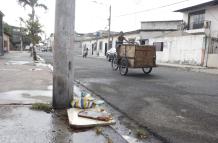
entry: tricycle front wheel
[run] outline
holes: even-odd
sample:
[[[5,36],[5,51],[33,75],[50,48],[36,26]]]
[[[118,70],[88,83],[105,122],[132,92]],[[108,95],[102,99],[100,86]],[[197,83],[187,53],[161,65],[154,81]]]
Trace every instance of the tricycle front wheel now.
[[[148,67],[146,68],[142,68],[143,72],[146,74],[147,74],[151,73],[152,69],[152,67]]]
[[[113,70],[116,71],[117,70],[119,66],[118,65],[118,58],[115,56],[112,60],[111,65]]]

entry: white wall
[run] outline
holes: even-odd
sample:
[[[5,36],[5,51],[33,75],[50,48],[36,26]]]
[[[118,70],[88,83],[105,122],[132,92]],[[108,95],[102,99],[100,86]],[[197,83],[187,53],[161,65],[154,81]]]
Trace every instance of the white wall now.
[[[150,21],[146,22],[142,22],[141,24],[141,28],[143,29],[147,29],[151,30],[154,29],[152,30],[157,29],[155,30],[162,29],[177,29],[177,25],[181,23],[181,21]]]
[[[162,63],[173,63],[182,64],[201,65],[202,63],[203,53],[204,47],[205,49],[204,42],[204,35],[190,35],[188,36],[180,36],[157,38],[150,39],[150,40],[149,44],[153,44],[153,42],[164,42],[164,46],[163,51],[157,51],[157,62]]]
[[[144,31],[140,32],[140,38],[143,39],[149,39],[155,37],[164,35],[165,34],[170,32],[168,31]]]
[[[208,55],[208,59],[207,66],[209,67],[213,67],[218,68],[218,54],[210,54]]]
[[[108,38],[106,37],[107,38],[102,38],[98,39],[98,40],[95,39],[82,41],[82,46],[81,51],[82,49],[82,55],[83,53],[83,48],[85,47],[89,49],[89,51],[88,55],[91,55],[92,53],[92,44],[96,43],[97,40],[97,43],[97,50],[93,52],[93,55],[98,56],[105,56],[105,43],[107,43],[107,50],[109,50],[108,47]],[[123,35],[128,39],[131,38],[136,39],[137,37],[141,37],[140,36],[139,32],[138,34],[127,34]],[[116,42],[118,38],[118,36],[113,36],[112,38],[111,36],[112,42],[112,48],[115,48],[116,46]],[[100,42],[102,42],[102,49],[100,49]]]
[[[218,37],[218,5],[214,6],[212,6],[207,8],[205,14],[205,20],[211,21],[211,36],[214,37]]]
[[[105,43],[107,43],[107,51],[108,49],[108,38],[102,38],[104,39],[99,39],[98,42],[97,51],[99,52],[99,56],[105,56],[105,49],[106,51],[105,47]],[[102,42],[102,49],[100,49],[100,42]]]

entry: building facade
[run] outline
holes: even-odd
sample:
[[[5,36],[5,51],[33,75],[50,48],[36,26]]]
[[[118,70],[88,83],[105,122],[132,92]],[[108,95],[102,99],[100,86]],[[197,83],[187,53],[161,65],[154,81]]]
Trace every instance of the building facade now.
[[[182,64],[186,64],[203,66],[212,67],[218,67],[218,8],[218,0],[215,0],[208,2],[185,8],[175,11],[183,13],[183,21],[178,26],[179,31],[166,34],[152,38],[150,40],[149,44],[157,45],[157,61],[162,62]]]
[[[140,29],[133,31],[125,32],[124,35],[127,39],[129,41],[133,43],[135,42],[141,45],[145,45],[149,44],[149,39],[155,37],[177,30],[177,25],[182,22],[180,21],[176,20],[178,21],[149,21],[141,22],[141,29]],[[101,56],[105,56],[107,51],[111,48],[115,48],[116,46],[116,44],[119,34],[118,32],[113,32],[113,34],[111,34],[110,44],[108,47],[108,36],[103,34],[102,36],[98,34],[97,34],[92,37],[87,37],[82,40],[82,45],[81,49],[83,54],[84,49],[88,48],[89,50],[88,55]]]
[[[205,46],[202,55],[203,53],[204,59],[204,66],[213,67],[218,67],[218,0],[214,0],[208,2],[178,10],[176,11],[178,12],[182,12],[183,14],[183,18],[185,27],[185,31],[192,34],[197,34],[201,33],[201,34],[205,35]]]

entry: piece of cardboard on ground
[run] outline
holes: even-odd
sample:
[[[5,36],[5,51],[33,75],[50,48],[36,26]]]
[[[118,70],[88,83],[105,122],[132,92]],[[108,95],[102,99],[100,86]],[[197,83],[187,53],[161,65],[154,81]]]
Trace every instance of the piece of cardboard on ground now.
[[[80,117],[78,115],[79,112],[85,110],[83,109],[72,108],[67,110],[69,123],[72,127],[77,128],[86,128],[98,126],[102,126],[111,125],[116,123],[115,120],[111,120],[106,122],[107,121],[102,121],[91,119]],[[90,109],[88,110],[92,110],[94,109]]]

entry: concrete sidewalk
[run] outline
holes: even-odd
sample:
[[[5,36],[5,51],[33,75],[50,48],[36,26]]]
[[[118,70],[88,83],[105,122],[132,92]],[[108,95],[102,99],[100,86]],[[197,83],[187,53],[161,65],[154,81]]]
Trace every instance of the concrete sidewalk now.
[[[157,63],[157,66],[168,67],[175,68],[179,68],[189,71],[195,72],[199,72],[209,74],[213,74],[218,75],[218,68],[211,68],[199,66],[187,65],[176,64],[166,63]]]
[[[84,130],[79,132],[72,130],[69,126],[67,115],[65,110],[61,111],[55,111],[51,113],[46,113],[42,111],[36,111],[30,109],[32,103],[50,103],[52,99],[52,75],[49,68],[45,64],[41,63],[34,63],[31,58],[27,52],[11,52],[0,58],[0,76],[1,74],[0,83],[0,137],[1,135],[0,142],[21,143],[27,142],[32,143],[46,143],[50,142],[65,143],[86,143],[91,141],[93,143],[107,143],[109,139],[113,142],[126,143],[126,142],[116,131],[109,127],[104,127],[104,134],[97,135],[95,129]]]

